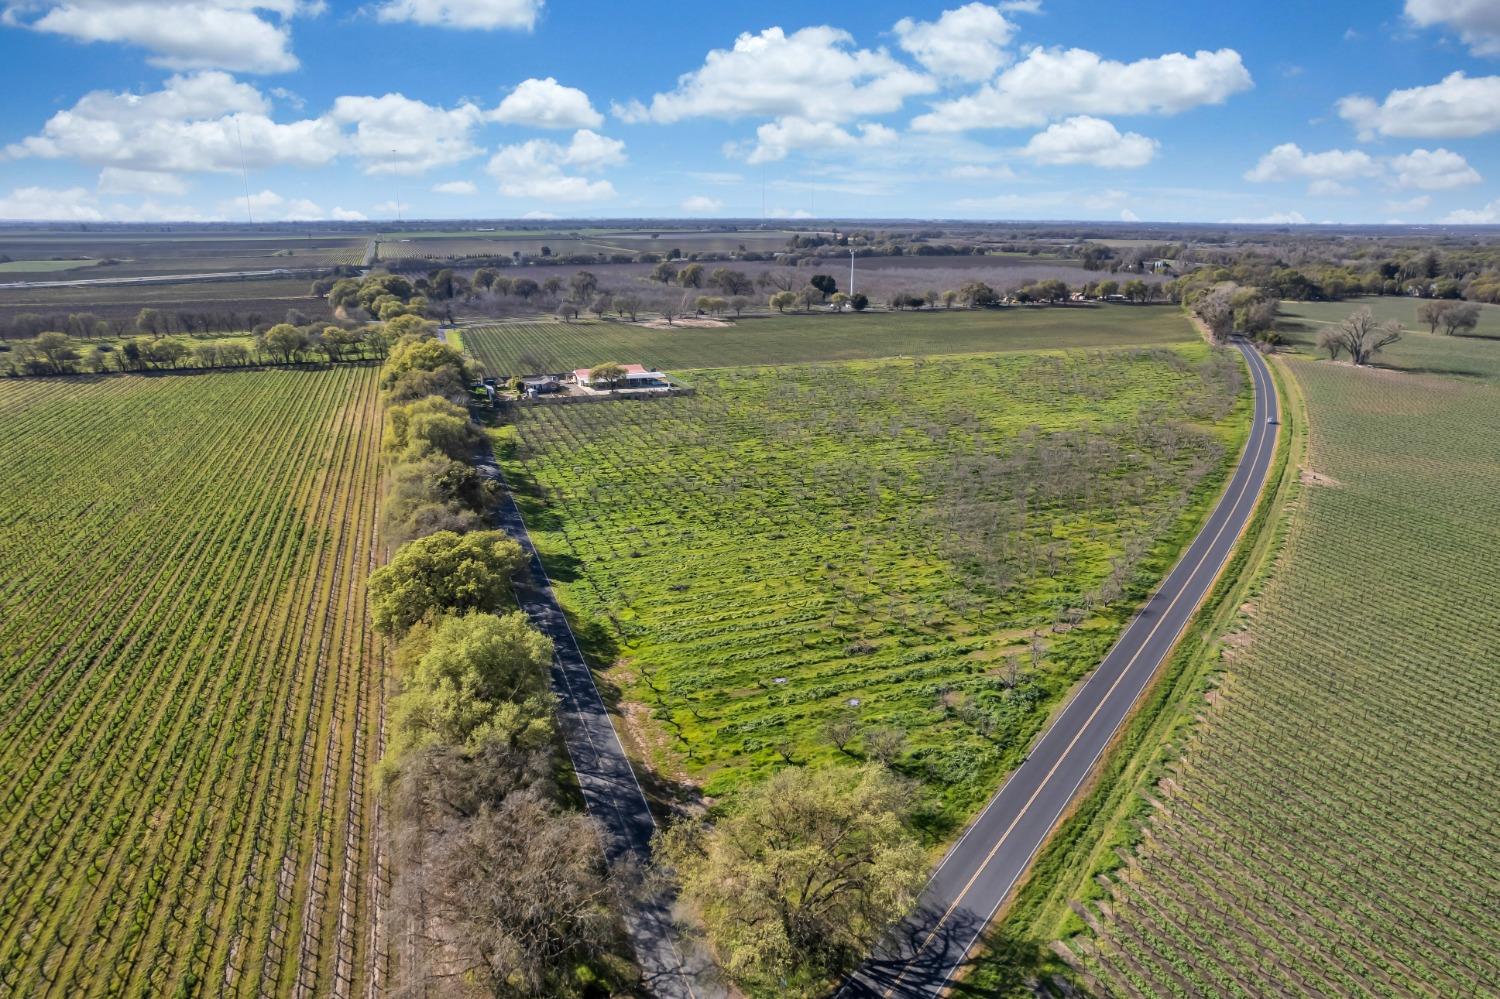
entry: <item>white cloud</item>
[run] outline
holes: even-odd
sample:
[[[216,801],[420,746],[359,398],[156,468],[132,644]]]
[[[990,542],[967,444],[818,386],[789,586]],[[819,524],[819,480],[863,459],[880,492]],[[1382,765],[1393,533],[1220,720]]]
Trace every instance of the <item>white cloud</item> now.
[[[92,202],[92,195],[84,188],[53,189],[33,186],[13,189],[10,194],[0,198],[0,219],[15,220],[78,221],[103,221],[104,215]]]
[[[695,195],[687,198],[682,202],[680,207],[684,212],[692,214],[712,213],[717,212],[723,208],[723,201],[702,195]]]
[[[329,214],[330,219],[341,221],[366,221],[367,217],[365,214],[356,210],[345,209],[336,205]]]
[[[857,133],[827,122],[817,122],[794,116],[789,116],[759,126],[756,135],[756,144],[744,155],[748,163],[755,164],[779,161],[795,150],[820,151],[841,150],[888,145],[895,142],[899,136],[892,128],[876,123],[863,123],[857,126]],[[727,154],[736,155],[742,151],[740,146],[730,143],[726,148]]]
[[[226,171],[279,165],[314,166],[330,163],[344,147],[344,138],[335,124],[320,118],[280,124],[268,117],[266,100],[255,88],[217,71],[170,77],[158,91],[142,94],[92,91],[70,108],[52,115],[40,133],[6,147],[12,157],[69,158],[87,163],[139,171],[178,172]]]
[[[1294,143],[1282,143],[1260,158],[1257,164],[1243,175],[1246,180],[1257,183],[1307,180],[1310,184],[1309,193],[1315,196],[1340,195],[1354,193],[1342,182],[1379,175],[1383,168],[1372,156],[1360,150],[1333,150],[1317,153],[1307,153]]]
[[[934,105],[932,111],[916,118],[912,125],[919,130],[941,132],[1042,125],[1054,117],[1071,114],[1173,114],[1206,104],[1218,104],[1253,85],[1238,53],[1231,49],[1170,54],[1129,63],[1107,60],[1085,49],[1036,49],[975,93]]]
[[[82,42],[124,43],[139,46],[153,53],[151,63],[178,70],[217,68],[256,73],[286,72],[298,68],[298,61],[291,51],[289,19],[298,14],[320,12],[323,4],[298,0],[43,0],[39,3],[18,1],[6,4],[5,19],[39,31],[60,34]],[[26,16],[39,8],[45,9],[40,17],[28,21]]]
[[[1016,174],[1008,165],[1002,164],[993,165],[973,164],[965,164],[953,167],[946,171],[946,175],[949,179],[965,181],[1011,181],[1016,179]]]
[[[70,221],[79,222],[102,221],[137,222],[182,221],[215,221],[217,216],[206,216],[196,208],[179,205],[164,205],[149,198],[136,204],[119,203],[101,204],[88,189],[80,187],[61,189],[41,187],[15,188],[8,196],[0,197],[0,218],[40,221]]]
[[[98,191],[108,194],[138,194],[180,196],[186,192],[187,184],[174,174],[124,169],[116,167],[105,167],[100,173]]]
[[[473,182],[465,180],[457,180],[437,184],[431,189],[435,193],[464,196],[471,196],[477,194],[477,187]]]
[[[385,0],[376,10],[377,19],[387,22],[405,22],[456,29],[490,30],[501,29],[532,30],[545,0]]]
[[[264,189],[255,194],[222,200],[218,206],[219,214],[227,218],[244,218],[248,213],[256,222],[275,221],[297,221],[320,220],[328,217],[320,206],[308,199],[288,199],[269,189]]]
[[[1443,218],[1443,222],[1449,224],[1475,225],[1486,224],[1500,224],[1500,199],[1476,209],[1462,209],[1451,212]]]
[[[531,210],[520,216],[524,220],[531,220],[546,221],[555,220],[560,217],[554,213],[538,210]]]
[[[809,211],[802,209],[791,210],[778,207],[769,210],[768,214],[770,218],[785,219],[808,219],[813,217]]]
[[[1278,225],[1303,225],[1308,224],[1308,220],[1298,211],[1285,211],[1283,212],[1274,212],[1265,216],[1249,218],[1235,218],[1226,220],[1231,224]]]
[[[1462,40],[1476,56],[1500,56],[1500,3],[1495,0],[1405,0],[1405,15],[1417,25],[1424,27],[1444,25],[1457,30]]]
[[[1128,208],[1120,210],[1119,216],[1121,221],[1126,222],[1136,222],[1140,221],[1139,216]]]
[[[1362,95],[1351,95],[1338,101],[1339,114],[1359,129],[1360,139],[1368,141],[1378,135],[1401,137],[1430,138],[1474,137],[1500,128],[1500,76],[1470,77],[1457,70],[1436,84],[1391,91],[1381,103]]]
[[[372,209],[382,217],[391,217],[409,214],[411,204],[393,199],[376,204]]]
[[[501,193],[511,197],[532,198],[547,201],[573,202],[602,200],[614,197],[617,192],[608,180],[592,180],[564,172],[569,167],[588,173],[625,162],[624,143],[584,129],[576,132],[567,147],[547,140],[534,139],[523,143],[501,147],[488,162],[487,171],[498,180]]]
[[[442,109],[397,93],[380,96],[338,97],[326,118],[339,125],[354,127],[349,148],[363,161],[366,174],[419,174],[436,167],[448,165],[476,156],[482,151],[472,140],[473,130],[482,123],[483,113],[472,103],[463,103],[451,109]]]
[[[1109,121],[1089,116],[1075,116],[1050,126],[1030,139],[1021,154],[1041,164],[1056,165],[1084,164],[1106,168],[1134,168],[1146,165],[1153,159],[1159,146],[1158,141],[1133,132],[1121,134]]]
[[[1319,179],[1311,182],[1308,186],[1307,191],[1310,196],[1317,197],[1349,197],[1358,194],[1358,188],[1330,179]]]
[[[561,85],[552,76],[544,79],[528,79],[517,86],[489,116],[492,120],[508,124],[539,128],[596,128],[603,124],[603,116],[593,107],[587,94],[582,90]]]
[[[623,141],[605,137],[587,129],[581,129],[574,134],[570,143],[563,152],[561,163],[587,171],[593,171],[625,163],[625,145]]]
[[[1481,175],[1460,155],[1443,148],[1433,150],[1415,149],[1409,153],[1395,157],[1391,162],[1399,186],[1426,190],[1441,190],[1471,185],[1483,181]]]
[[[934,91],[935,81],[905,66],[882,50],[856,49],[848,32],[828,26],[807,27],[788,35],[779,27],[771,27],[758,34],[741,33],[730,50],[710,50],[702,67],[679,77],[675,90],[655,95],[648,106],[634,101],[613,109],[624,121],[671,123],[694,117],[740,118],[745,116],[794,117],[817,121],[842,121],[898,110],[909,96]]]
[[[893,27],[901,48],[911,54],[928,70],[939,75],[969,82],[984,80],[1012,58],[1006,49],[1016,33],[1016,26],[1004,16],[999,8],[976,2],[943,13],[935,22],[924,22],[905,17]]]

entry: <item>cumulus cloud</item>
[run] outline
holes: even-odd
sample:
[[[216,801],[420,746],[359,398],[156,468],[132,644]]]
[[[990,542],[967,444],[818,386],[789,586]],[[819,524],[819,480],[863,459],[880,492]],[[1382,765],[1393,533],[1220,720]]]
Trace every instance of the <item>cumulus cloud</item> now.
[[[1191,56],[1178,52],[1128,63],[1105,59],[1085,49],[1037,49],[974,93],[934,105],[932,111],[916,118],[912,125],[922,131],[943,132],[1042,125],[1054,117],[1072,114],[1175,114],[1201,105],[1218,104],[1253,84],[1236,50],[1200,51]]]
[[[268,188],[252,194],[219,202],[218,213],[225,217],[245,217],[247,214],[257,222],[272,221],[306,221],[323,219],[328,217],[320,206],[308,199],[288,199]]]
[[[1451,212],[1442,219],[1443,223],[1468,225],[1495,224],[1500,223],[1500,199],[1476,209],[1462,209]]]
[[[782,160],[793,150],[813,151],[842,150],[889,145],[897,140],[897,133],[889,127],[874,123],[862,123],[854,132],[826,122],[817,122],[795,116],[789,116],[759,126],[756,133],[756,142],[744,156],[751,165]],[[741,147],[730,143],[725,152],[735,156],[742,152]]]
[[[268,117],[266,100],[256,89],[217,71],[169,77],[160,90],[142,95],[101,91],[88,93],[71,108],[54,114],[39,133],[5,148],[11,157],[70,158],[91,164],[139,171],[176,172],[224,171],[280,165],[317,166],[331,162],[343,148],[344,139],[335,123],[318,118],[280,124]]]
[[[614,107],[615,114],[625,121],[671,123],[694,117],[738,118],[748,116],[801,118],[812,121],[843,121],[898,110],[909,96],[935,91],[936,81],[907,67],[882,50],[857,49],[847,31],[819,25],[787,34],[779,27],[739,35],[732,49],[710,50],[702,67],[680,76],[673,91],[655,94],[648,106],[636,101]]]
[[[1306,153],[1296,143],[1284,143],[1265,154],[1255,166],[1244,174],[1245,179],[1256,182],[1309,181],[1308,193],[1317,196],[1345,196],[1357,193],[1347,182],[1363,178],[1382,177],[1400,187],[1430,190],[1450,189],[1480,182],[1482,178],[1460,154],[1441,148],[1435,150],[1419,149],[1384,160],[1375,158],[1361,150],[1331,150],[1319,153]]]
[[[769,210],[768,214],[770,218],[785,219],[808,219],[813,217],[809,211],[802,209],[789,209],[777,207]]]
[[[377,19],[387,22],[404,22],[455,29],[480,30],[511,29],[531,31],[543,6],[543,0],[386,0],[376,8]]]
[[[528,79],[517,86],[489,116],[493,120],[508,124],[539,128],[596,128],[603,124],[603,116],[594,109],[587,94],[582,90],[561,85],[552,76],[544,79]]]
[[[1138,222],[1140,219],[1136,213],[1128,208],[1120,210],[1119,217],[1122,222]]]
[[[366,221],[367,217],[365,214],[356,210],[345,209],[336,205],[329,214],[330,219],[341,221]]]
[[[477,187],[473,182],[465,180],[457,180],[437,184],[431,189],[435,193],[464,196],[471,196],[477,194]]]
[[[151,63],[177,70],[216,68],[253,73],[287,72],[299,66],[290,49],[290,19],[299,14],[321,12],[322,3],[300,0],[44,0],[40,2],[11,2],[5,5],[6,21],[85,42],[125,43],[151,51]]]
[[[1362,95],[1351,95],[1338,101],[1339,114],[1357,128],[1361,139],[1367,141],[1377,136],[1429,138],[1474,137],[1500,128],[1500,76],[1468,77],[1463,71],[1456,71],[1435,84],[1391,91],[1381,103]]]
[[[1392,159],[1391,164],[1399,186],[1427,190],[1442,190],[1471,185],[1482,181],[1480,174],[1460,155],[1444,148],[1434,150],[1416,149]]]
[[[894,26],[899,45],[927,69],[941,76],[969,82],[982,81],[1011,59],[1007,48],[1016,33],[1016,25],[1007,19],[998,7],[976,2],[943,13],[936,21],[927,22],[904,18]]]
[[[1354,192],[1345,182],[1356,179],[1377,176],[1382,172],[1382,167],[1372,156],[1360,150],[1330,150],[1318,153],[1306,153],[1295,143],[1282,143],[1260,158],[1257,164],[1243,175],[1246,180],[1256,183],[1296,181],[1305,180],[1309,182],[1309,193],[1315,196],[1347,195]]]
[[[686,198],[681,204],[681,210],[690,214],[700,214],[717,212],[723,208],[723,202],[717,199],[703,195],[696,195]]]
[[[501,193],[511,197],[532,198],[545,201],[574,202],[605,200],[616,195],[615,189],[608,180],[594,180],[566,172],[569,167],[587,174],[625,162],[624,143],[584,129],[576,132],[567,146],[546,140],[537,139],[499,148],[490,161],[486,170],[498,180]]]
[[[1458,32],[1461,39],[1476,56],[1500,56],[1500,3],[1495,0],[1405,0],[1405,14],[1412,22],[1422,27],[1445,26]]]
[[[368,174],[419,174],[435,167],[449,165],[477,155],[482,151],[472,140],[472,132],[483,120],[483,112],[472,103],[463,103],[451,109],[440,108],[397,94],[387,94],[380,97],[360,96],[339,97],[325,118],[339,126],[353,126],[348,148],[363,161],[364,172]]]
[[[65,221],[98,221],[104,219],[104,215],[94,203],[91,193],[83,187],[60,189],[31,186],[13,189],[8,195],[0,198],[0,219],[14,220]]]
[[[188,185],[180,178],[172,174],[132,170],[106,166],[100,173],[98,189],[103,194],[135,194],[179,196],[185,193]]]
[[[1021,154],[1041,164],[1056,165],[1083,164],[1106,168],[1134,168],[1146,165],[1153,159],[1159,146],[1158,141],[1133,132],[1121,134],[1110,121],[1088,116],[1075,116],[1050,126],[1030,139]]]

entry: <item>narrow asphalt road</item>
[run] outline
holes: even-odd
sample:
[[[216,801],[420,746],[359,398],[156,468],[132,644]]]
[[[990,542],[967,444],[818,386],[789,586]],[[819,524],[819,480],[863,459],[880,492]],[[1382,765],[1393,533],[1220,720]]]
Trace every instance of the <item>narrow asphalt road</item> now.
[[[603,829],[607,859],[612,865],[645,870],[656,825],[645,796],[612,723],[586,659],[552,589],[551,582],[533,544],[522,515],[491,452],[486,452],[477,464],[479,472],[505,485],[495,523],[522,546],[528,562],[515,587],[519,604],[537,628],[552,640],[555,652],[551,680],[558,702],[558,724],[588,811]],[[625,920],[648,991],[662,999],[715,999],[723,995],[707,962],[692,953],[686,961],[675,940],[670,897],[648,894],[637,901]]]
[[[0,291],[16,289],[31,289],[141,285],[213,281],[291,276],[317,268],[277,268],[276,269],[217,272],[202,272],[183,274],[144,275],[115,277],[28,281],[0,283]]]
[[[975,943],[1020,880],[1217,579],[1258,502],[1271,465],[1278,425],[1268,421],[1278,413],[1275,387],[1267,366],[1253,346],[1238,338],[1234,342],[1247,361],[1254,386],[1254,419],[1245,450],[1222,496],[1197,537],[1095,671],[1060,712],[1032,750],[940,864],[924,890],[916,911],[893,930],[876,952],[837,990],[839,999],[900,997],[906,999],[944,995],[965,967]]]

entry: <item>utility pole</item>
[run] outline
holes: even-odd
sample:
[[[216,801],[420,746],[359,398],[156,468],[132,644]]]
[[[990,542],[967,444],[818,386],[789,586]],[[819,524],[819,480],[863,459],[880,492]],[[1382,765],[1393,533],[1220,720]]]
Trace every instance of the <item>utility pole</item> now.
[[[850,266],[849,295],[852,300],[855,289],[855,251],[852,246],[849,251],[850,255]]]

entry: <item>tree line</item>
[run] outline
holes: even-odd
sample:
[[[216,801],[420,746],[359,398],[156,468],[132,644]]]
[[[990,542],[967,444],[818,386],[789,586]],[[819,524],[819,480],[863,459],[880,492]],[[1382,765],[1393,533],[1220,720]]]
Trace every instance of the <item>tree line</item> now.
[[[389,704],[387,749],[377,772],[391,815],[389,834],[393,860],[392,923],[400,936],[397,990],[421,995],[571,996],[628,981],[629,958],[617,913],[618,885],[606,866],[599,833],[593,821],[562,803],[554,724],[555,706],[548,682],[552,645],[515,606],[513,577],[525,562],[520,546],[501,532],[484,528],[497,488],[473,467],[482,433],[465,408],[471,371],[462,355],[433,336],[431,323],[407,314],[385,324],[393,344],[380,376],[387,405],[383,440],[387,477],[381,508],[382,536],[401,545],[386,564],[371,575],[368,589],[373,624],[390,642],[399,691]]]

